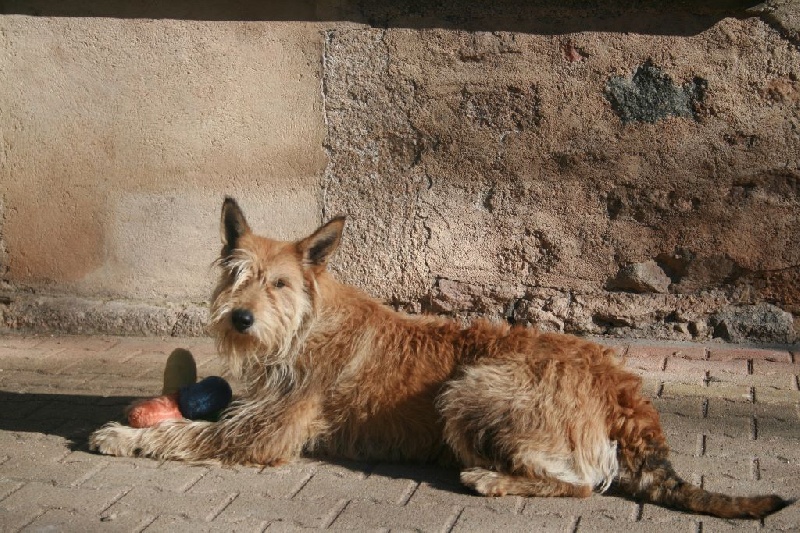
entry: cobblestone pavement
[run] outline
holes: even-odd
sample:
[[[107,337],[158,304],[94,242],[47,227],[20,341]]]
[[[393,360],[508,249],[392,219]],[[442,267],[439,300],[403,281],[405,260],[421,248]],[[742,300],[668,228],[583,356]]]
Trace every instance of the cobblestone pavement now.
[[[272,531],[310,529],[377,531],[400,530],[441,531],[647,531],[800,531],[800,502],[760,522],[718,519],[688,515],[611,496],[595,495],[587,500],[508,497],[491,499],[474,496],[459,488],[456,472],[427,467],[305,460],[279,468],[229,468],[100,456],[86,452],[86,438],[90,431],[109,420],[120,419],[124,408],[133,398],[154,396],[160,392],[164,361],[173,348],[188,347],[196,356],[200,377],[220,373],[209,339],[3,336],[0,345],[0,531],[192,531]],[[673,463],[684,477],[707,488],[741,494],[776,492],[791,499],[800,495],[800,349],[746,349],[725,345],[650,345],[634,343],[617,345],[627,354],[629,367],[644,376],[646,391],[655,398],[673,449]]]

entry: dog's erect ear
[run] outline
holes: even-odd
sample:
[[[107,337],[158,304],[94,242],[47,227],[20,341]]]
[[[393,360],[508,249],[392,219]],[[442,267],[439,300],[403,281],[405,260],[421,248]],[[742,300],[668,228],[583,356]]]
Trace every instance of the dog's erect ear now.
[[[333,219],[318,229],[310,236],[300,241],[297,246],[302,255],[304,265],[312,267],[324,267],[327,263],[328,259],[337,248],[340,242],[345,221],[345,216],[340,216]]]
[[[236,248],[239,238],[243,235],[250,232],[249,226],[245,218],[243,213],[235,200],[230,197],[226,197],[223,203],[221,217],[220,233],[222,242],[226,250],[229,252]]]

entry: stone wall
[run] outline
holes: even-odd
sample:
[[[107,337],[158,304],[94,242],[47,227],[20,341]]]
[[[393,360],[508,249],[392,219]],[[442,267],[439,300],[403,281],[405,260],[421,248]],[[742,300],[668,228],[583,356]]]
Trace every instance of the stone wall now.
[[[328,216],[349,215],[344,242],[333,268],[339,276],[399,308],[465,317],[480,315],[567,332],[681,339],[792,342],[800,309],[800,43],[797,5],[784,1],[624,2],[608,5],[585,1],[411,2],[363,2],[235,3],[227,11],[205,1],[160,7],[111,3],[100,11],[81,2],[11,2],[0,22],[2,40],[0,114],[4,148],[0,205],[0,271],[6,288],[0,304],[7,327],[165,334],[200,333],[217,245],[216,219],[222,194],[237,195],[255,228],[280,238],[299,237]]]

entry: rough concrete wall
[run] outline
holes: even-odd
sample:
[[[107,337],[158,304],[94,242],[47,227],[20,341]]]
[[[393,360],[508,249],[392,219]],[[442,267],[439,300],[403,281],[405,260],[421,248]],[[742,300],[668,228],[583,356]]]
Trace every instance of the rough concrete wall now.
[[[800,100],[797,7],[790,2],[731,0],[670,2],[508,1],[451,0],[443,2],[236,2],[222,8],[211,2],[135,3],[7,1],[0,19],[0,278],[0,312],[6,327],[165,334],[201,333],[216,251],[218,206],[223,194],[237,195],[256,229],[280,238],[301,236],[324,218],[343,212],[350,215],[345,242],[334,268],[341,277],[401,308],[463,316],[483,315],[563,331],[624,335],[787,342],[795,337],[791,314],[800,315],[800,226],[798,204]]]
[[[331,31],[326,38],[325,102],[330,159],[324,193],[326,213],[350,212],[352,222],[338,273],[401,307],[463,316],[488,315],[560,331],[689,339],[793,341],[793,313],[800,314],[800,55],[796,46],[759,18],[726,19],[692,37],[589,32],[552,36],[502,32],[389,29]]]

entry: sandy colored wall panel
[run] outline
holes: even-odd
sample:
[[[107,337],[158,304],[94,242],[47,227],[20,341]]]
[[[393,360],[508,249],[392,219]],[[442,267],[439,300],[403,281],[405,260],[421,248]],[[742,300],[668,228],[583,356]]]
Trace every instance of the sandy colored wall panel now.
[[[9,256],[7,278],[13,284],[87,296],[202,301],[207,296],[211,275],[208,267],[218,250],[217,214],[223,194],[236,194],[259,205],[264,225],[285,236],[297,228],[310,231],[321,219],[317,183],[325,164],[319,88],[321,35],[315,28],[304,24],[274,23],[120,20],[86,18],[54,19],[8,16],[0,18],[4,43],[2,77],[2,115],[5,160],[1,192],[9,208],[2,232]]]

